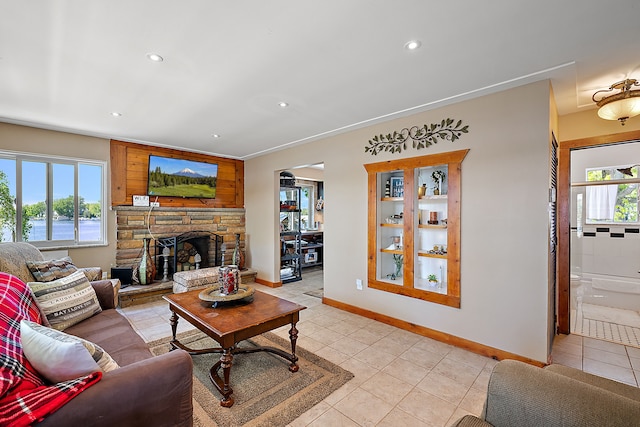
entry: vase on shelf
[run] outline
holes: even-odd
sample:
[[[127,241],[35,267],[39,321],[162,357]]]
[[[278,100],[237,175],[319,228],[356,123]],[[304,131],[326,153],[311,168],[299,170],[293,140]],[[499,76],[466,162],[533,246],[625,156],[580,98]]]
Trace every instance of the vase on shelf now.
[[[236,266],[240,270],[244,269],[245,260],[244,253],[240,247],[240,234],[237,233],[235,236],[235,245],[234,250],[232,256],[232,264]]]
[[[139,264],[138,269],[138,278],[141,285],[147,285],[152,283],[155,275],[155,265],[151,256],[148,251],[148,243],[146,237],[143,241],[143,250],[142,257]]]

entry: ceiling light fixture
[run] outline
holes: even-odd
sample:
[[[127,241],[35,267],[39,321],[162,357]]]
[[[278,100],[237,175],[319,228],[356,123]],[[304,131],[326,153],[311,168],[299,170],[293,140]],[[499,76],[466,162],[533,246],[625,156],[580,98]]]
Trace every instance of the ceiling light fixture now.
[[[146,55],[148,59],[154,62],[161,62],[165,59],[163,57],[157,54],[153,53],[149,53]]]
[[[592,99],[599,108],[598,116],[606,120],[619,120],[623,126],[626,120],[640,114],[640,90],[630,90],[635,86],[640,86],[640,83],[635,79],[626,79],[626,80],[615,83],[607,89],[598,91],[593,94]],[[621,91],[608,96],[604,96],[596,101],[596,95],[603,93],[607,93],[616,90]]]
[[[212,134],[211,136],[214,138],[220,138],[220,135],[218,134]]]
[[[404,45],[405,48],[410,51],[418,49],[421,45],[421,42],[417,40],[412,40],[408,42]]]
[[[285,102],[279,102],[278,104],[281,108],[285,108],[289,106],[289,104]]]
[[[113,111],[115,112],[111,112],[111,115],[114,117],[121,117],[122,115],[122,113],[117,112]]]

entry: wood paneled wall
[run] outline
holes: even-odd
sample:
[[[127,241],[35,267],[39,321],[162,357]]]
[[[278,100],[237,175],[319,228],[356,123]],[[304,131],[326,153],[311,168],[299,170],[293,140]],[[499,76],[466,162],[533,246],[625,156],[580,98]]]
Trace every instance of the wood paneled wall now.
[[[167,157],[172,157],[218,164],[218,172],[216,194],[216,199],[159,197],[158,201],[162,207],[199,207],[222,208],[244,208],[244,164],[243,160],[238,160],[140,144],[111,140],[111,200],[112,206],[132,206],[132,195],[147,195],[148,161],[150,154]]]

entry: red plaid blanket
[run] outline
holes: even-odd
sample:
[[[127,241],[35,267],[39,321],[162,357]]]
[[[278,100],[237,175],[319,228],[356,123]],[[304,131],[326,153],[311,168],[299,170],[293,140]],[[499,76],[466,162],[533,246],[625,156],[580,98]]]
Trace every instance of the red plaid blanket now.
[[[20,336],[20,321],[24,319],[42,324],[40,312],[27,286],[15,276],[0,272],[0,330],[2,334],[0,338],[0,426],[9,425],[13,427],[30,425],[55,411],[79,393],[100,380],[102,373],[96,372],[81,378],[48,386],[26,359],[22,351]]]

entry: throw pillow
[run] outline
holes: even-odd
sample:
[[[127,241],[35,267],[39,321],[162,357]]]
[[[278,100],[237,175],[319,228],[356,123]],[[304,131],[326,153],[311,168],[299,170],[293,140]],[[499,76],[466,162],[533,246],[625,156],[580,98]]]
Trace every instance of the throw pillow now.
[[[49,282],[69,275],[73,273],[77,270],[70,257],[65,257],[59,260],[39,261],[27,261],[26,264],[37,282]]]
[[[119,368],[117,364],[101,347],[86,340],[23,319],[20,323],[20,329],[22,348],[27,359],[38,372],[52,383],[56,383],[73,379],[98,371],[106,372]]]
[[[28,282],[37,302],[52,328],[62,331],[67,328],[102,311],[97,298],[95,291],[82,271],[76,271],[70,275],[50,282]]]

